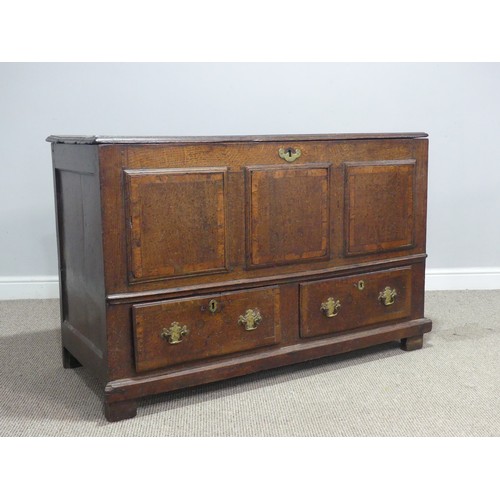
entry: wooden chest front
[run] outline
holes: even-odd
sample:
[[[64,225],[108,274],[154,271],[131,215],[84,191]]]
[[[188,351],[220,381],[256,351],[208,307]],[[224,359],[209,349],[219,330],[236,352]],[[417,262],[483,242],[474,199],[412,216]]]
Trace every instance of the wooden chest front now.
[[[428,142],[424,134],[198,138],[52,138],[61,270],[61,309],[64,360],[67,367],[81,363],[93,370],[105,385],[105,411],[111,421],[135,415],[135,401],[139,397],[394,340],[401,340],[404,348],[416,348],[431,322],[423,317]]]

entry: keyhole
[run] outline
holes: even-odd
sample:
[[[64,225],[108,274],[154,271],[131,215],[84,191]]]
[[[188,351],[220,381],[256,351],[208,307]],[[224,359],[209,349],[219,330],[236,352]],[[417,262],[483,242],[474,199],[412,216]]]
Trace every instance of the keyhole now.
[[[209,303],[209,310],[211,313],[215,313],[216,312],[218,308],[218,304],[216,300],[212,299]]]
[[[365,282],[363,280],[359,280],[357,284],[355,284],[360,291],[364,290],[365,286]]]
[[[287,152],[288,152],[288,155],[291,159],[292,154],[292,150],[289,148]]]

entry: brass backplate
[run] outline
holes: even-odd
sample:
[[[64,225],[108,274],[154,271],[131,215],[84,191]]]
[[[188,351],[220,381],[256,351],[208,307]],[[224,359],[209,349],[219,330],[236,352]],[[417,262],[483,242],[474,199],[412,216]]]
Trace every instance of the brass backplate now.
[[[301,156],[302,153],[300,149],[298,148],[294,150],[291,148],[280,148],[278,152],[279,156],[283,159],[288,162],[292,162],[294,161]]]

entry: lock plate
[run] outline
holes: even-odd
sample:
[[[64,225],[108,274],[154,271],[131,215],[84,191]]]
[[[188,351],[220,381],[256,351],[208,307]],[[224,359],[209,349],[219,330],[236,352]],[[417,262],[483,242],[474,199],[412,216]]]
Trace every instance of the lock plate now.
[[[278,152],[279,156],[283,159],[288,162],[292,162],[294,161],[301,156],[302,152],[299,148],[295,149],[295,150],[291,148],[284,149],[286,148],[280,148]]]

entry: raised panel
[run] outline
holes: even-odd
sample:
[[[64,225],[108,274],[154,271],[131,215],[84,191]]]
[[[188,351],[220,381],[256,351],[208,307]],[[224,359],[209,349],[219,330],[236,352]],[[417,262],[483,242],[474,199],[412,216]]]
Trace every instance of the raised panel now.
[[[129,267],[129,281],[153,280],[188,275],[226,271],[226,168],[211,168],[183,169],[125,170],[125,176],[127,191],[126,206],[128,233]]]
[[[415,177],[416,173],[415,160],[400,160],[402,161],[349,162],[344,164],[345,172],[345,252],[347,256],[391,251],[414,247],[415,241]]]
[[[246,233],[247,267],[261,267],[324,259],[329,259],[330,236],[329,191],[329,164],[311,164],[286,167],[282,166],[263,166],[247,167],[247,224]]]

